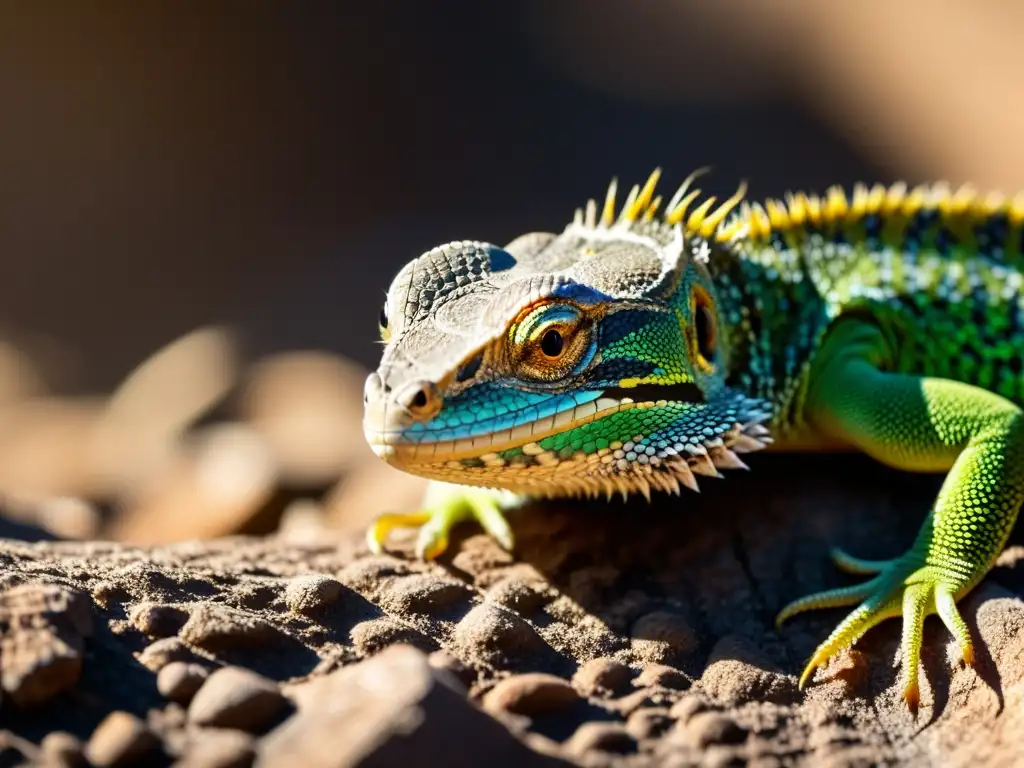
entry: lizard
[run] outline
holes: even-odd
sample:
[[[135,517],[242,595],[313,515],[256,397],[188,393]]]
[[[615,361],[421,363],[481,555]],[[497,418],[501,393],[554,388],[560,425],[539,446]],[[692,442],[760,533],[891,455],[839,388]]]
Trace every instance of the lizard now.
[[[1024,497],[1024,194],[1011,197],[946,183],[832,186],[824,194],[792,193],[760,203],[747,200],[745,182],[722,203],[693,186],[705,168],[688,176],[662,208],[658,168],[620,202],[614,178],[602,204],[591,198],[560,232],[529,232],[502,247],[469,239],[435,247],[406,264],[391,283],[379,320],[384,353],[364,388],[364,434],[377,456],[405,471],[432,479],[419,512],[380,514],[365,532],[369,548],[379,553],[394,526],[419,527],[416,555],[430,559],[446,550],[451,526],[471,518],[510,551],[515,541],[505,513],[529,499],[698,490],[698,478],[747,467],[742,455],[763,449],[858,450],[899,470],[947,474],[911,548],[891,560],[867,561],[834,546],[829,555],[838,568],[867,580],[795,599],[778,613],[776,625],[805,610],[855,606],[812,654],[798,681],[801,691],[827,661],[885,619],[902,617],[901,678],[904,705],[917,713],[923,621],[936,612],[959,646],[962,664],[974,664],[975,645],[956,603],[987,574],[1006,542]]]

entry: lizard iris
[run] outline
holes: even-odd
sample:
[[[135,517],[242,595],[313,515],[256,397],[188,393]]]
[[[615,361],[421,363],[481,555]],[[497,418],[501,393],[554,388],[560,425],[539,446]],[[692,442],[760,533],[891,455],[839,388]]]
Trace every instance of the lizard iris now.
[[[405,470],[434,479],[421,513],[381,516],[367,534],[378,552],[391,526],[419,524],[418,554],[431,558],[445,549],[452,524],[472,516],[508,548],[514,540],[502,512],[526,497],[676,492],[724,469],[746,468],[740,455],[768,447],[809,449],[856,448],[903,470],[948,472],[943,488],[910,551],[888,562],[864,561],[836,549],[832,559],[846,571],[872,576],[865,584],[804,597],[781,610],[779,621],[812,607],[857,606],[817,650],[801,677],[802,686],[827,659],[888,617],[903,616],[903,696],[916,709],[922,622],[936,612],[959,642],[964,661],[973,662],[973,642],[955,603],[984,576],[1002,549],[1024,497],[1024,200],[933,186],[856,187],[851,197],[833,187],[822,198],[798,194],[761,204],[744,202],[744,188],[716,207],[714,197],[699,202],[692,174],[662,209],[657,170],[619,206],[614,181],[601,207],[592,199],[561,233],[527,233],[504,247],[464,240],[435,248],[406,265],[392,283],[380,321],[385,353],[366,385],[365,434],[379,456]]]

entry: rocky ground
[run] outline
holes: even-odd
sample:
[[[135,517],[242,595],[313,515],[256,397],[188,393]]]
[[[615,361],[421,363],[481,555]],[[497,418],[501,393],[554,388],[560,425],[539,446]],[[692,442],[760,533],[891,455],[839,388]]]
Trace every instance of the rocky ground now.
[[[210,390],[157,387],[211,336],[161,353],[176,361],[161,378],[159,356],[107,400],[85,406],[38,439],[36,492],[9,496],[0,524],[0,633],[0,765],[338,766],[343,765],[1013,765],[1024,761],[1019,735],[1024,722],[1024,549],[1016,537],[991,575],[961,603],[980,651],[976,669],[960,668],[955,647],[937,619],[926,622],[922,709],[915,720],[900,703],[897,679],[898,622],[887,622],[832,662],[803,693],[795,685],[804,661],[843,615],[838,610],[800,616],[776,632],[771,619],[785,602],[810,590],[851,583],[826,560],[827,546],[837,543],[868,559],[896,555],[908,545],[938,486],[938,478],[889,472],[863,457],[752,456],[752,472],[734,472],[680,498],[536,505],[513,517],[518,546],[511,555],[467,524],[438,563],[415,562],[411,535],[396,534],[389,555],[371,556],[360,539],[365,520],[382,509],[406,507],[422,487],[360,453],[357,414],[343,409],[360,376],[339,363],[317,358],[286,358],[205,380]],[[133,443],[112,442],[114,413],[132,428]],[[162,399],[162,419],[141,419],[142,403]],[[99,471],[116,457],[135,470],[128,476]],[[189,440],[157,440],[187,422]],[[106,455],[102,465],[70,459]],[[196,415],[217,400],[216,414]]]

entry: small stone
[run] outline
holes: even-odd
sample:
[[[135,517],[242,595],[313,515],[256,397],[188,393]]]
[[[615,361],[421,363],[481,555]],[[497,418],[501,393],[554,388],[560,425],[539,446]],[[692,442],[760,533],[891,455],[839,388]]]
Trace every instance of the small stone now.
[[[58,768],[71,768],[85,765],[84,746],[80,739],[70,733],[59,731],[49,732],[42,740],[40,746],[44,764]]]
[[[438,648],[435,641],[417,629],[389,616],[384,616],[358,623],[350,631],[350,637],[357,650],[366,655],[372,655],[389,646],[397,644],[406,644],[411,645],[425,652],[430,652]]]
[[[572,681],[573,685],[582,695],[606,698],[621,695],[628,690],[634,673],[628,666],[610,657],[600,657],[588,661],[581,665],[573,676]]]
[[[188,709],[188,721],[198,725],[232,728],[254,733],[271,724],[286,707],[287,701],[273,682],[251,671],[238,667],[223,667],[210,675],[192,699]]]
[[[106,717],[95,730],[89,740],[85,750],[85,756],[93,766],[120,766],[138,762],[145,758],[154,758],[160,746],[160,741],[144,722],[130,713],[116,710]]]
[[[461,614],[468,610],[473,596],[472,590],[465,584],[459,581],[438,578],[427,574],[417,574],[393,580],[380,598],[382,606],[387,610],[396,614],[422,614],[430,616],[446,613],[453,608],[459,608]]]
[[[178,637],[189,645],[215,652],[230,650],[255,650],[264,651],[269,647],[279,648],[297,642],[282,630],[254,614],[213,603],[200,603],[194,607],[187,621],[181,629]]]
[[[193,741],[188,745],[182,758],[175,765],[179,768],[249,768],[256,758],[256,742],[252,736],[241,731],[229,729],[204,728],[197,733]]]
[[[153,672],[158,672],[164,667],[175,661],[192,662],[198,658],[197,654],[176,637],[160,639],[144,648],[138,656],[138,661]]]
[[[518,578],[506,578],[497,582],[488,589],[487,598],[492,601],[522,615],[529,615],[535,613],[552,600],[551,596],[547,594],[542,585],[535,585]]]
[[[689,677],[676,668],[665,665],[655,663],[646,665],[635,680],[635,685],[643,687],[660,687],[675,690],[685,690],[689,688],[692,682]]]
[[[634,751],[637,745],[634,738],[621,723],[609,722],[587,722],[580,726],[565,744],[564,748],[567,753],[580,758],[585,754],[594,751],[624,754]]]
[[[159,671],[156,682],[158,690],[165,698],[183,705],[187,705],[202,685],[209,675],[209,671],[204,667],[198,664],[176,661],[168,664]]]
[[[684,616],[664,611],[656,611],[642,616],[635,621],[631,629],[631,646],[638,657],[648,662],[659,663],[684,663],[699,649],[698,637]]]
[[[322,574],[308,574],[291,579],[286,587],[284,598],[289,609],[295,613],[309,617],[314,617],[322,614],[327,608],[340,599],[344,588],[339,581]]]
[[[626,722],[626,730],[638,741],[656,737],[667,731],[673,722],[667,707],[642,707],[630,714]]]
[[[794,678],[772,669],[772,664],[750,640],[741,636],[727,635],[719,639],[709,656],[708,663],[700,679],[702,689],[710,698],[727,706],[737,706],[752,701],[780,703],[792,703],[799,695]]]
[[[122,585],[108,581],[102,581],[95,584],[91,593],[93,598],[99,605],[109,608],[116,604],[123,603],[131,599],[131,595]]]
[[[185,624],[189,617],[188,612],[176,606],[143,602],[132,608],[129,618],[132,625],[144,633],[152,637],[164,638],[176,635]]]
[[[642,707],[660,706],[669,702],[663,693],[649,689],[639,689],[627,695],[609,702],[606,706],[626,717],[636,710]]]
[[[715,712],[700,712],[693,715],[686,724],[685,728],[688,739],[692,745],[698,748],[704,748],[714,744],[738,744],[746,739],[746,731],[737,724],[731,717]]]
[[[342,583],[360,594],[372,596],[384,580],[390,577],[409,573],[409,565],[395,557],[387,555],[361,557],[346,566],[339,575],[339,579]]]
[[[682,723],[686,723],[691,717],[700,712],[706,711],[711,707],[705,700],[695,695],[688,695],[680,699],[673,704],[669,713],[672,718],[677,720]]]
[[[491,603],[483,603],[470,610],[456,627],[454,634],[455,645],[464,658],[478,658],[484,663],[500,667],[509,666],[513,659],[520,661],[526,656],[541,653],[550,650],[545,642],[531,625],[514,613]]]
[[[506,678],[498,683],[483,696],[483,707],[491,712],[504,711],[529,717],[562,711],[578,701],[580,696],[567,681],[553,675],[542,673],[526,673]]]

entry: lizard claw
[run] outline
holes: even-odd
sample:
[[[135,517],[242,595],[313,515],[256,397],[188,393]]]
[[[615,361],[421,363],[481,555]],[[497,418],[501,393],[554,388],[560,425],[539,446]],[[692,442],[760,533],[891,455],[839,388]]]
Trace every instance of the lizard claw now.
[[[969,629],[955,605],[956,596],[965,586],[960,575],[940,567],[921,564],[919,559],[910,555],[890,561],[867,561],[854,558],[839,550],[833,550],[833,559],[841,569],[858,573],[876,573],[875,577],[864,584],[820,592],[799,599],[782,608],[776,620],[777,627],[796,614],[815,609],[859,604],[817,648],[801,674],[799,685],[801,691],[812,678],[814,672],[838,652],[853,645],[869,630],[886,619],[898,616],[903,618],[901,650],[904,700],[912,713],[916,714],[920,699],[918,680],[924,618],[931,613],[937,613],[958,642],[964,662],[969,665],[974,662],[974,651]]]

